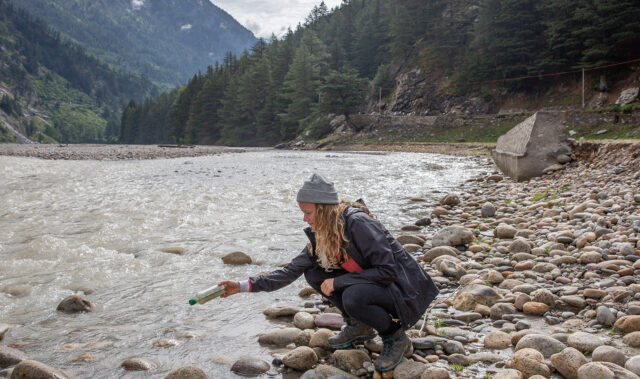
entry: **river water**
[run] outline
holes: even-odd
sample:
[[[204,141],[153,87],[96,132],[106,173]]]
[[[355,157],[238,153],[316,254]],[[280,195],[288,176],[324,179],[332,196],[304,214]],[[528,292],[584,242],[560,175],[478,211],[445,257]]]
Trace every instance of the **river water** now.
[[[240,280],[259,272],[272,270],[294,257],[306,243],[302,229],[306,226],[294,198],[298,189],[312,172],[320,172],[334,182],[341,197],[352,201],[361,197],[391,232],[397,235],[400,227],[430,213],[423,203],[412,201],[416,196],[433,202],[448,192],[458,192],[462,182],[486,169],[475,159],[442,155],[409,153],[350,153],[255,151],[204,157],[134,161],[47,161],[30,158],[0,157],[0,322],[14,325],[0,344],[17,346],[35,359],[80,377],[162,377],[173,368],[192,364],[205,370],[213,378],[233,378],[229,364],[242,355],[252,355],[270,362],[276,352],[257,343],[257,335],[285,325],[265,318],[261,311],[272,305],[303,305],[297,293],[306,286],[303,278],[275,293],[242,294],[191,307],[186,302],[194,293],[224,279]],[[70,315],[55,311],[57,305],[64,297],[84,291],[96,307],[95,312]],[[119,365],[130,357],[143,357],[158,363],[158,370],[146,373],[126,373]],[[220,257],[235,250],[247,252],[257,263],[243,266],[225,266]],[[154,347],[152,343],[161,338],[179,339],[183,345],[169,348]],[[161,248],[184,247],[183,256],[161,252]],[[91,363],[73,360],[85,352],[98,359]],[[185,333],[200,337],[191,339],[179,338]]]

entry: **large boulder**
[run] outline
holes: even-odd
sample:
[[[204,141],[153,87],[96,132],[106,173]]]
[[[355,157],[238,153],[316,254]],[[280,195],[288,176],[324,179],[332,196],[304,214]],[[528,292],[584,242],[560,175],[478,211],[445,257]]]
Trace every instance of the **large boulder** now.
[[[432,240],[432,247],[443,246],[452,246],[465,245],[470,243],[473,241],[474,237],[473,233],[469,230],[461,226],[453,225],[444,228],[438,231],[434,236]]]
[[[565,127],[562,114],[558,112],[539,111],[498,138],[495,149],[491,152],[495,163],[505,174],[518,182],[542,175],[545,169],[558,163],[557,157],[571,155],[571,147],[565,134]]]
[[[624,106],[633,102],[637,100],[639,95],[640,89],[639,87],[632,87],[621,91],[620,97],[616,100],[615,104],[620,106]]]
[[[550,359],[553,367],[567,379],[578,379],[578,369],[585,364],[589,362],[580,351],[570,347],[565,349],[558,353],[552,355]]]

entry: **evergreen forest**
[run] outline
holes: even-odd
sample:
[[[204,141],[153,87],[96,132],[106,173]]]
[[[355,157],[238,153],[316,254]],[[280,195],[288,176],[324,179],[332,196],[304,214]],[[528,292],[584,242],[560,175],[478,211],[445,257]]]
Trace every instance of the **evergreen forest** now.
[[[395,85],[395,76],[408,68],[417,67],[442,79],[442,92],[471,93],[483,91],[478,86],[457,84],[525,76],[533,76],[548,72],[598,66],[640,57],[640,1],[534,0],[344,0],[340,6],[330,10],[323,2],[314,7],[304,23],[282,37],[259,42],[239,57],[228,53],[223,61],[194,76],[185,86],[144,102],[131,101],[123,111],[120,138],[124,143],[146,143],[169,142],[192,144],[267,145],[290,140],[299,135],[311,138],[319,138],[329,132],[329,114],[349,115],[366,109],[366,103],[375,104],[379,96],[388,97]],[[528,81],[520,81],[511,86],[527,86]]]

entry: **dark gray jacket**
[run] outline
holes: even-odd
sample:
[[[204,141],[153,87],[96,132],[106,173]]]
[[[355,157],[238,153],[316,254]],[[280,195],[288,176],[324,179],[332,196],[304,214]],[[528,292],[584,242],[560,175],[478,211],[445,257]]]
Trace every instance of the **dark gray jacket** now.
[[[426,273],[379,221],[372,218],[358,208],[352,207],[346,209],[343,215],[345,222],[345,235],[348,240],[347,253],[364,271],[348,273],[334,278],[334,289],[341,292],[350,285],[374,283],[386,287],[394,301],[396,308],[404,329],[407,329],[419,319],[438,293],[436,286]],[[250,277],[252,292],[277,290],[291,283],[306,271],[319,266],[316,257],[312,256],[306,248],[285,267],[259,277]],[[304,230],[315,248],[315,237],[310,227]]]

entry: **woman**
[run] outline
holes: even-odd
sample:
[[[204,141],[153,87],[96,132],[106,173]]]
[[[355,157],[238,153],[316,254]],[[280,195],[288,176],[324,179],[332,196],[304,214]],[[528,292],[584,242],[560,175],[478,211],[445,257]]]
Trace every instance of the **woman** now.
[[[329,338],[329,345],[336,349],[348,348],[355,342],[373,338],[376,330],[383,339],[383,349],[375,364],[377,371],[384,372],[391,370],[401,362],[403,355],[410,355],[413,351],[411,341],[404,332],[419,319],[438,292],[431,279],[388,231],[373,216],[363,204],[340,201],[332,183],[316,173],[303,184],[297,195],[299,206],[309,227],[304,230],[311,242],[287,266],[262,276],[250,278],[242,282],[223,281],[218,284],[227,286],[222,298],[241,292],[273,291],[288,285],[303,274],[308,283],[316,290],[323,293],[342,313],[347,324],[338,335]]]

